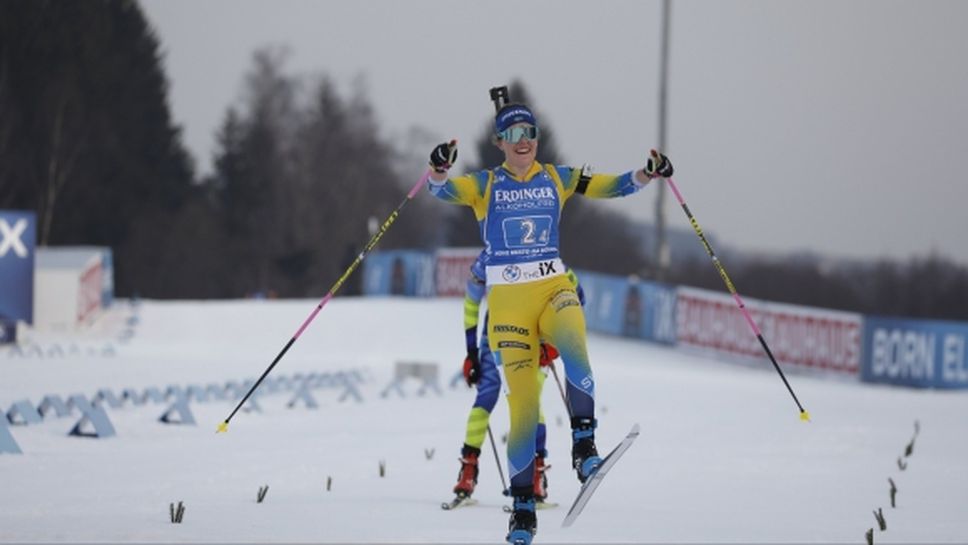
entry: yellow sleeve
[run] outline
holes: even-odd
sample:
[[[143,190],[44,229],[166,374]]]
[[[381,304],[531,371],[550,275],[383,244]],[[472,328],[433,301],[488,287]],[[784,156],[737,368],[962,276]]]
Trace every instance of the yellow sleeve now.
[[[612,198],[626,196],[638,191],[644,186],[635,180],[634,171],[630,171],[620,175],[612,174],[592,174],[583,181],[581,169],[558,166],[554,167],[562,181],[564,191],[563,201],[575,194],[579,193],[591,198]]]
[[[446,202],[468,206],[472,208],[478,221],[482,220],[486,213],[487,205],[486,187],[491,177],[491,171],[486,170],[449,178],[439,183],[430,180],[428,187],[431,193],[436,197]]]

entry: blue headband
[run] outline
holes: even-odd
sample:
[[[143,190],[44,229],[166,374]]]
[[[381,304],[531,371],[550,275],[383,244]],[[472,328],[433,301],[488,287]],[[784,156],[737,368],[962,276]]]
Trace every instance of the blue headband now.
[[[495,118],[495,132],[500,133],[513,125],[519,123],[526,123],[537,127],[536,120],[532,112],[527,106],[520,104],[510,104],[501,109],[497,114]]]

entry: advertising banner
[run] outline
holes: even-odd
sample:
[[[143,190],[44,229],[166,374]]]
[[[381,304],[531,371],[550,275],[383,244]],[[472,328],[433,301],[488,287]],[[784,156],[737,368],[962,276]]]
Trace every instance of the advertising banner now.
[[[585,312],[588,330],[604,333],[645,339],[666,344],[674,344],[676,340],[675,327],[675,315],[676,293],[674,288],[661,284],[599,273],[575,270],[585,294],[586,302]]]
[[[32,211],[0,210],[0,318],[15,322],[20,320],[33,324],[33,302],[36,235],[36,215]]]
[[[965,352],[968,341],[968,323],[943,321],[867,317],[865,321],[864,340],[864,358],[861,374],[861,381],[919,387],[950,388],[968,388],[968,357]]]
[[[101,304],[102,308],[108,308],[112,305],[114,297],[114,284],[113,253],[111,248],[104,247],[102,251],[101,266],[101,278],[102,282],[101,289]]]
[[[6,319],[0,318],[0,345],[12,343],[16,342],[16,332],[17,334],[16,322]]]
[[[677,295],[674,287],[654,282],[639,281],[628,284],[625,306],[625,324],[623,334],[644,339],[663,344],[676,344],[676,313]]]
[[[85,269],[81,272],[79,281],[77,303],[77,322],[85,322],[95,315],[98,310],[102,308],[103,292],[103,272],[101,260],[104,253],[99,253],[96,259],[92,259]]]
[[[625,310],[625,299],[627,292],[627,281],[620,277],[598,273],[576,270],[575,272],[584,291],[585,299],[585,311],[587,330],[614,335],[623,335]]]
[[[854,313],[744,299],[745,304],[780,365],[793,364],[807,369],[858,375],[861,352],[862,315]],[[765,352],[733,298],[727,293],[681,287],[677,289],[676,330],[679,344],[715,352],[721,355],[766,358]]]
[[[437,296],[448,297],[464,297],[466,283],[470,275],[470,268],[481,252],[481,248],[443,248],[436,252],[435,276],[436,292]]]
[[[363,265],[363,295],[382,295],[433,296],[435,292],[434,279],[434,257],[424,252],[407,250],[389,250],[369,254]]]

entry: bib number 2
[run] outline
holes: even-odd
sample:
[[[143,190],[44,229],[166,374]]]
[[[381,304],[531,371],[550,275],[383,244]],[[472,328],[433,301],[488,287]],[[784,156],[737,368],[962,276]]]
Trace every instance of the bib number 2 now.
[[[547,245],[549,241],[552,222],[550,216],[525,216],[521,217],[504,219],[503,228],[505,242],[508,248],[516,248],[539,247]]]

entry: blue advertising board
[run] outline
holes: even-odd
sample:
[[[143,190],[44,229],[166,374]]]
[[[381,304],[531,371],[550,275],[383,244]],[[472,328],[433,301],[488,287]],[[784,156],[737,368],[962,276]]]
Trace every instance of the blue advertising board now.
[[[114,292],[114,283],[113,254],[111,248],[103,248],[102,253],[101,265],[102,269],[102,279],[101,304],[103,308],[107,308],[111,306],[113,302]]]
[[[0,345],[4,344],[8,344],[16,342],[16,335],[17,331],[16,324],[13,320],[9,320],[0,318]]]
[[[628,283],[626,279],[612,275],[576,270],[577,275],[585,295],[585,316],[588,330],[603,333],[615,335],[622,335],[625,328],[623,321],[625,314],[625,300],[628,288]]]
[[[672,345],[676,343],[676,304],[677,298],[675,288],[654,282],[640,281],[630,281],[628,287],[625,308],[626,309],[625,334],[659,343]],[[638,316],[633,316],[637,309]]]
[[[586,298],[585,312],[588,329],[592,331],[645,339],[666,344],[674,344],[676,340],[675,318],[676,296],[675,289],[659,283],[635,280],[613,275],[583,271],[576,271]]]
[[[400,295],[425,297],[434,295],[434,255],[423,252],[408,250],[388,250],[369,254],[363,264],[363,295]]]
[[[33,322],[33,290],[36,237],[36,214],[30,211],[0,210],[0,320]]]
[[[863,354],[861,368],[861,381],[921,387],[946,388],[968,388],[968,323],[944,321],[865,317]]]

